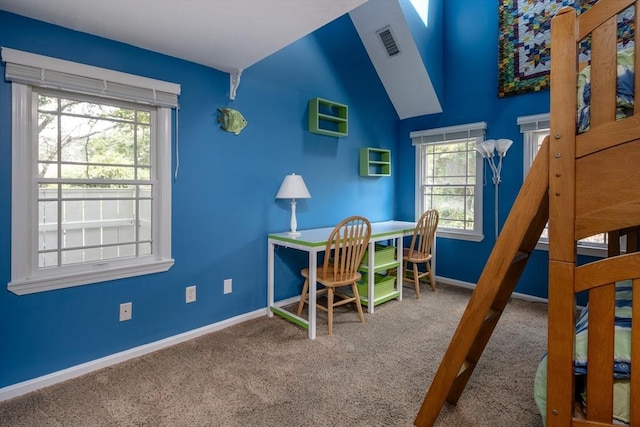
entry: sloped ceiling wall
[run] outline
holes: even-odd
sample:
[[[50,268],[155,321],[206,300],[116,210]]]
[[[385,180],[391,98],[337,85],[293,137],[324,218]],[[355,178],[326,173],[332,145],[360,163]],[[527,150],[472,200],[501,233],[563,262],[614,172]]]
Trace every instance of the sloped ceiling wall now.
[[[382,0],[369,0],[368,2],[351,11],[350,16],[390,99],[400,119],[403,119],[442,112],[442,108],[435,90],[400,5],[398,1]],[[400,53],[390,57],[378,34],[380,29],[390,28]]]

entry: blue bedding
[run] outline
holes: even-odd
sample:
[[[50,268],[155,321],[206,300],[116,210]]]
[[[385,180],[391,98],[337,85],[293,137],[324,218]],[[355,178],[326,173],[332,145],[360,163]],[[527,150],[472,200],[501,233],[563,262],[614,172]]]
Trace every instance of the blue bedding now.
[[[612,419],[624,423],[629,423],[630,405],[631,332],[632,296],[632,280],[618,282],[616,286],[614,348],[614,373],[613,410]],[[576,322],[576,334],[574,364],[574,373],[581,375],[587,375],[588,316],[589,312],[588,306],[583,309]],[[546,353],[538,366],[534,384],[534,397],[539,410],[546,425],[546,393],[547,371],[547,358]],[[586,406],[586,395],[583,391],[582,395],[583,405]]]
[[[631,46],[618,51],[617,68],[617,85],[616,89],[617,99],[617,104],[616,117],[618,120],[633,114],[634,71],[634,48]],[[578,74],[578,107],[577,114],[578,132],[581,133],[589,130],[590,118],[590,103],[591,99],[590,76],[590,71],[591,67],[587,66]]]
[[[623,281],[616,284],[615,318],[614,373],[614,378],[619,379],[626,379],[630,378],[631,346],[631,321],[632,299],[632,281]],[[582,311],[576,323],[576,333],[574,367],[575,374],[587,374],[588,314],[588,305]]]

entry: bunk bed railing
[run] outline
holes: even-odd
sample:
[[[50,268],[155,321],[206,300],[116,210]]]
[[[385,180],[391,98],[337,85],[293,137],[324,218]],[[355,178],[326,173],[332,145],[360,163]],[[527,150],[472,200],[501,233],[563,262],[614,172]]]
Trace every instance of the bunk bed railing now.
[[[617,120],[617,70],[618,40],[618,15],[631,6],[635,6],[634,26],[638,21],[638,2],[630,0],[601,0],[578,18],[573,8],[565,8],[552,20],[551,109],[551,133],[553,137],[549,159],[549,321],[547,395],[547,426],[612,426],[613,404],[616,282],[631,280],[633,301],[640,302],[640,254],[631,252],[638,247],[637,228],[640,224],[640,115],[635,101],[632,116]],[[576,411],[575,382],[573,366],[576,315],[575,308],[576,294],[587,291],[589,303],[586,388],[586,414]],[[575,91],[578,86],[578,45],[588,37],[590,45],[590,116],[589,129],[578,135],[576,119],[577,105]],[[576,248],[577,240],[600,233],[609,233],[611,247],[607,258],[584,265],[577,265]],[[635,427],[640,426],[640,371],[631,369],[630,424]],[[640,100],[640,77],[639,32],[636,27],[634,38],[634,100]],[[631,329],[631,366],[640,366],[640,326],[636,319]],[[627,253],[620,253],[619,235],[627,234]],[[640,318],[640,303],[636,303],[632,310],[632,319]]]

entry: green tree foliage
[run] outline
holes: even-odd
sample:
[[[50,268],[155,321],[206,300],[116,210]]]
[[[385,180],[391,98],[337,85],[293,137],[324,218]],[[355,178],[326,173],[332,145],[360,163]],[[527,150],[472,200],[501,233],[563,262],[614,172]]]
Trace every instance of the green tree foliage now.
[[[42,94],[38,98],[38,119],[39,145],[38,149],[39,177],[52,178],[105,180],[117,182],[98,184],[102,186],[113,187],[120,180],[149,179],[150,175],[151,138],[150,133],[151,111],[126,106],[112,105]]]

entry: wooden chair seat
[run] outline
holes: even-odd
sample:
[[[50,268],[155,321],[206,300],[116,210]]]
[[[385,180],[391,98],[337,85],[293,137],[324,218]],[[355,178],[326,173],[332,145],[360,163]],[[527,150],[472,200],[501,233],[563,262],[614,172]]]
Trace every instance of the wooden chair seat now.
[[[323,285],[324,289],[319,289],[316,294],[318,296],[327,294],[328,301],[326,306],[319,303],[315,304],[317,308],[329,313],[329,307],[335,307],[354,302],[358,308],[358,313],[362,322],[364,322],[364,317],[359,298],[357,290],[356,283],[362,276],[358,273],[349,278],[335,281],[328,281],[320,279],[324,273],[323,269],[319,268],[317,274],[317,282]],[[309,269],[306,268],[301,271],[301,275],[305,278],[301,299],[298,306],[297,313],[300,317],[305,303],[308,304]],[[336,288],[348,285],[351,286],[352,294],[347,294],[336,291]],[[336,297],[340,297],[339,302],[332,299]],[[332,295],[328,294],[331,289]]]

